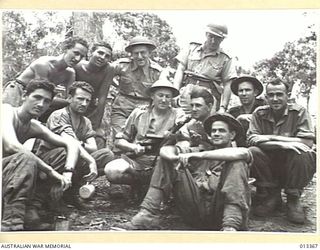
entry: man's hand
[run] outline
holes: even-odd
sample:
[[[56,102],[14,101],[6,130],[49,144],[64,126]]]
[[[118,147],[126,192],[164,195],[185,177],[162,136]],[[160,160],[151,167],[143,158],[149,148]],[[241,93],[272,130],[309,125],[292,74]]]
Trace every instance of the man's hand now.
[[[282,149],[289,150],[294,150],[296,153],[301,154],[301,152],[307,152],[312,150],[306,145],[302,143],[298,142],[278,142]]]
[[[52,170],[49,175],[53,178],[59,181],[63,190],[63,191],[68,189],[71,185],[72,184],[71,181],[72,173],[65,173],[62,175],[57,172],[58,171]],[[64,175],[66,174],[67,176]]]
[[[145,153],[145,147],[140,145],[141,144],[135,144],[135,145],[133,149],[134,153],[137,155]]]
[[[86,181],[89,182],[94,180],[98,175],[96,162],[93,162],[89,164],[89,170],[90,170],[89,174],[86,175],[82,178]]]
[[[242,114],[238,116],[237,119],[237,120],[241,122],[241,121],[245,121],[250,122],[252,118],[252,114]]]
[[[183,153],[178,155],[179,159],[179,162],[184,166],[188,166],[189,164],[189,160],[191,156],[192,158],[192,153]]]

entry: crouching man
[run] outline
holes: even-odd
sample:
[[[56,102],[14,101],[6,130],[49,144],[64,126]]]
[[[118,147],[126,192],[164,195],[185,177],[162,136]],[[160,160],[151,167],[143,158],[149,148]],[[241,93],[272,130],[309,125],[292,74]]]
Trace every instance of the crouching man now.
[[[231,142],[242,137],[243,130],[240,124],[232,116],[225,113],[226,114],[216,114],[208,118],[204,124],[204,128],[207,134],[211,136],[212,150],[208,150],[200,152],[190,152],[190,150],[174,146],[166,146],[162,148],[160,154],[161,158],[154,170],[148,191],[141,205],[140,211],[134,216],[130,222],[120,225],[120,227],[133,230],[138,229],[151,229],[159,227],[159,211],[161,202],[172,192],[184,220],[193,227],[197,229],[230,231],[243,230],[247,230],[248,215],[250,204],[250,192],[248,184],[249,166],[251,164],[252,158],[250,151],[245,148],[233,148]]]
[[[55,134],[35,120],[46,111],[51,103],[54,96],[54,84],[42,79],[35,79],[30,81],[22,97],[23,102],[21,107],[14,108],[8,104],[2,104],[2,111],[3,119],[1,120],[2,128],[3,148],[2,171],[2,214],[1,231],[39,230],[46,229],[44,224],[40,224],[40,217],[30,208],[30,203],[34,196],[37,174],[39,172],[45,173],[48,179],[56,184],[63,190],[67,190],[71,185],[71,176],[69,172],[73,170],[76,162],[78,158],[79,150],[77,146]],[[67,149],[66,157],[61,174],[54,170],[51,162],[46,162],[29,151],[21,144],[30,138],[40,138],[49,142],[58,147],[63,147]]]
[[[95,136],[95,132],[92,127],[91,121],[86,117],[84,115],[90,103],[94,89],[89,83],[81,81],[76,81],[70,86],[68,99],[69,105],[66,107],[53,112],[48,119],[47,123],[47,127],[53,132],[68,140],[73,140],[76,145],[78,144],[80,149],[81,157],[77,163],[72,176],[72,187],[64,193],[64,201],[80,209],[85,209],[89,208],[77,194],[80,186],[95,179],[98,175],[100,176],[104,174],[104,168],[107,163],[114,159],[114,155],[108,148],[98,149],[94,136]],[[55,148],[49,143],[43,142],[40,146],[38,154],[49,162],[53,162],[57,171],[62,171],[65,158],[65,152],[64,148]],[[45,181],[39,181],[39,193],[44,194],[43,190],[47,189],[48,183]],[[56,194],[54,198],[59,199],[63,190],[56,188]]]

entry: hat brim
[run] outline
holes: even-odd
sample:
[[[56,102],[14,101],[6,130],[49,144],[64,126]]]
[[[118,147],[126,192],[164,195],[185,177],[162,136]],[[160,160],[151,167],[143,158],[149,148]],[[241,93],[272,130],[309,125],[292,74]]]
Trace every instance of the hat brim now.
[[[179,90],[176,89],[176,88],[168,86],[154,86],[156,87],[151,87],[148,89],[147,90],[147,94],[150,96],[155,90],[163,88],[165,89],[169,89],[171,90],[173,95],[172,97],[176,97],[180,94]]]
[[[262,84],[257,78],[249,76],[241,76],[243,77],[239,77],[232,81],[231,86],[231,90],[233,93],[234,94],[238,96],[238,90],[239,84],[246,81],[251,82],[254,86],[255,89],[259,91],[258,92],[257,96],[261,95],[263,91],[263,86]]]
[[[242,126],[232,115],[226,114],[219,114],[217,113],[207,118],[204,123],[204,128],[206,133],[210,136],[211,134],[212,124],[216,121],[222,121],[227,123],[230,127],[230,128],[236,132],[235,140],[239,147],[239,142],[245,137],[244,130]],[[242,140],[241,143],[242,144],[243,144]]]
[[[220,34],[211,30],[210,28],[207,28],[206,31],[207,32],[219,37],[224,38],[226,37],[226,35]]]
[[[131,44],[125,47],[125,51],[127,52],[131,52],[133,47],[139,45],[143,45],[148,47],[150,51],[152,51],[157,48],[156,47],[154,44],[148,43],[133,43],[135,44]]]

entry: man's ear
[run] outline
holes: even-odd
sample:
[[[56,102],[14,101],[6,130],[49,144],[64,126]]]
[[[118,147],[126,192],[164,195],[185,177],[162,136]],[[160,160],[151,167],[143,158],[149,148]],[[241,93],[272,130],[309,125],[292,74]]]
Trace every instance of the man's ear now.
[[[70,104],[72,97],[72,95],[71,94],[68,94],[67,99],[67,100]]]
[[[21,97],[22,102],[24,102],[27,96],[26,91],[27,90],[24,90]]]
[[[230,138],[231,136],[231,140],[234,140],[236,136],[236,131],[233,130],[229,133],[231,134]]]

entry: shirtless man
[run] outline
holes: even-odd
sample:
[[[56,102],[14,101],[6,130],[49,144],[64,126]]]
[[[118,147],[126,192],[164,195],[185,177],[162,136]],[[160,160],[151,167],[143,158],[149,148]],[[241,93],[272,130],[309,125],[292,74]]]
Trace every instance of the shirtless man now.
[[[63,85],[67,89],[74,82],[75,78],[75,72],[73,68],[83,57],[87,55],[88,46],[87,42],[83,39],[78,37],[74,37],[68,39],[64,41],[63,47],[64,53],[58,56],[43,56],[39,58],[34,61],[14,80],[7,83],[4,88],[3,95],[3,103],[8,103],[15,107],[19,107],[22,103],[22,99],[23,91],[27,86],[32,79],[42,78],[48,80],[56,85]]]
[[[64,139],[51,131],[33,118],[37,118],[47,110],[54,96],[54,84],[42,79],[35,79],[30,81],[23,96],[23,103],[19,108],[14,108],[7,104],[3,104],[2,115],[7,119],[2,119],[3,156],[2,161],[2,214],[1,231],[18,231],[26,229],[39,229],[39,225],[40,219],[38,215],[34,214],[34,210],[29,209],[30,202],[34,195],[35,183],[38,171],[44,174],[48,179],[60,185],[63,190],[68,189],[71,185],[72,170],[74,169],[79,154],[79,150],[77,146],[69,140]],[[50,165],[31,152],[24,148],[23,143],[30,138],[40,138],[49,142],[58,147],[63,147],[67,149],[67,154],[64,166],[65,171],[61,174],[55,171],[51,163]]]

